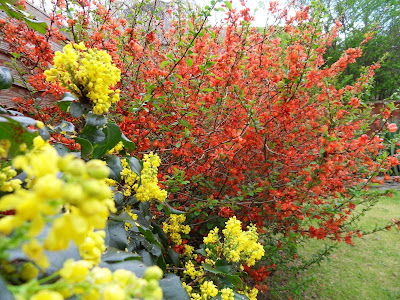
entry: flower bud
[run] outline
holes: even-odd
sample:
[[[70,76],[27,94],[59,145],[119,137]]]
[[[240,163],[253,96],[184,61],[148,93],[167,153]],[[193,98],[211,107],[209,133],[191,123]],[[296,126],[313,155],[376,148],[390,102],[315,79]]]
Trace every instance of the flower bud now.
[[[90,160],[87,164],[87,171],[89,175],[90,176],[97,179],[101,179],[109,177],[110,171],[103,161],[98,160],[94,159],[96,160]]]
[[[154,279],[155,280],[160,280],[163,276],[163,271],[157,266],[151,266],[147,268],[144,273],[143,278],[149,281]]]

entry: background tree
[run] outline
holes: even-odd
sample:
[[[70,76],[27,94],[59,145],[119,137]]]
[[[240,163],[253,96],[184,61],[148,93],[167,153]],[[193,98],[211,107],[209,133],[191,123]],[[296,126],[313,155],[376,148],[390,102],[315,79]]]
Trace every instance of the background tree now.
[[[365,95],[364,100],[370,101],[383,100],[389,97],[397,90],[400,85],[400,41],[399,37],[400,27],[400,2],[395,0],[321,0],[321,4],[325,6],[327,14],[326,15],[325,30],[328,31],[336,19],[340,21],[342,25],[335,43],[327,49],[325,56],[327,64],[330,65],[338,59],[345,49],[358,47],[365,38],[369,31],[374,33],[373,38],[363,46],[363,56],[359,58],[355,64],[350,65],[341,76],[339,82],[339,87],[354,83],[364,68],[377,62],[380,61],[380,68],[375,71],[375,78],[370,90],[370,94]],[[305,0],[301,4],[310,4],[311,1]]]

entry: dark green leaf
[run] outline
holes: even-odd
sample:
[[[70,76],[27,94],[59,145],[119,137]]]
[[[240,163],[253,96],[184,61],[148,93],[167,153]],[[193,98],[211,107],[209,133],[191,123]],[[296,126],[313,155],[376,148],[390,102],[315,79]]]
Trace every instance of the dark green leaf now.
[[[71,101],[59,101],[58,100],[57,105],[62,111],[66,112],[71,103]]]
[[[80,137],[85,139],[89,141],[92,145],[104,141],[105,137],[105,135],[102,129],[97,129],[97,128],[92,126],[86,125],[81,132],[78,137]]]
[[[15,121],[16,122],[20,124],[25,127],[30,126],[36,126],[37,121],[31,118],[23,116],[5,116],[6,119]]]
[[[67,111],[69,106],[70,106],[71,102],[76,100],[76,98],[69,92],[65,92],[67,93],[64,93],[60,101],[57,102],[57,106],[63,111]]]
[[[74,140],[81,145],[81,157],[85,159],[88,159],[93,150],[93,147],[91,143],[86,139],[79,137],[75,137]]]
[[[124,250],[126,249],[128,245],[127,240],[127,236],[124,223],[119,221],[109,220],[106,227],[106,234],[105,243],[111,247],[118,248],[116,249]]]
[[[146,265],[150,266],[154,264],[155,263],[151,255],[147,250],[141,249],[142,250],[137,250],[138,254],[140,254],[142,260]],[[145,243],[145,245],[148,245],[148,243]]]
[[[69,249],[58,251],[44,251],[45,254],[49,261],[50,265],[50,266],[46,271],[47,274],[51,274],[57,271],[62,268],[65,262],[69,259],[80,260],[81,258],[79,251],[76,245],[72,243],[71,242],[68,248]]]
[[[202,265],[205,270],[215,274],[223,274],[224,272],[214,269],[210,264],[203,263]]]
[[[155,239],[151,230],[142,228],[143,227],[138,227],[139,230],[151,244],[152,243],[156,240]]]
[[[44,126],[44,127],[38,130],[38,133],[43,139],[44,140],[46,141],[50,139],[50,134],[46,126]]]
[[[179,263],[179,254],[175,251],[170,248],[168,248],[167,251],[168,257],[175,266],[177,266]]]
[[[63,120],[60,124],[54,127],[54,129],[57,133],[64,132],[74,132],[75,128],[75,126],[71,123]]]
[[[113,196],[113,198],[117,208],[121,207],[122,205],[123,207],[124,201],[124,197],[122,193],[117,191],[114,191]]]
[[[140,262],[141,257],[137,254],[131,253],[121,250],[112,247],[108,247],[106,251],[102,256],[101,261],[109,263],[115,263],[124,261],[135,260],[139,260]]]
[[[151,224],[153,228],[153,232],[158,235],[158,236],[160,240],[164,245],[168,243],[168,238],[165,233],[161,227],[161,226],[154,222],[151,223]]]
[[[61,156],[65,156],[64,155],[69,153],[69,150],[65,145],[56,143],[56,144],[51,145],[56,149],[57,153]]]
[[[108,123],[103,130],[103,132],[105,135],[105,139],[100,143],[96,143],[94,146],[93,154],[93,158],[98,159],[102,158],[106,153],[118,144],[121,140],[121,131],[118,125],[112,123]]]
[[[69,112],[71,116],[75,118],[79,118],[83,115],[84,111],[82,104],[79,102],[70,102],[70,107]]]
[[[244,284],[240,276],[239,275],[235,275],[227,274],[223,276],[229,281],[229,282],[233,284],[234,287],[239,288],[243,288]]]
[[[159,284],[163,291],[163,299],[168,300],[190,300],[189,296],[186,291],[182,285],[182,284],[180,279],[181,278],[174,274],[167,274],[164,278],[160,280]]]
[[[169,205],[167,202],[162,202],[161,204],[164,206],[166,214],[169,216],[171,214],[185,214],[188,212],[178,210]]]
[[[229,273],[232,269],[231,263],[230,265],[226,260],[218,260],[215,264],[215,270],[225,273]]]
[[[124,222],[127,222],[131,224],[136,226],[135,220],[125,211],[124,211],[118,215],[113,213],[110,213],[109,220]]]
[[[203,248],[201,248],[196,250],[195,251],[195,252],[204,256],[207,256],[207,254]]]
[[[19,146],[24,143],[27,145],[28,149],[31,148],[32,144],[33,138],[37,136],[37,132],[33,131],[29,131],[25,128],[18,122],[10,118],[0,117],[0,139],[6,139],[12,141],[11,146],[9,150],[9,157],[13,157],[20,154]]]
[[[140,161],[137,158],[133,157],[129,157],[128,159],[129,165],[132,171],[136,173],[139,177],[140,176],[142,168]]]
[[[13,82],[13,78],[9,69],[5,67],[1,66],[0,67],[0,90],[3,89],[7,89],[11,87]]]
[[[99,128],[101,128],[105,125],[107,120],[105,116],[103,115],[97,115],[92,113],[88,113],[86,117],[86,124],[92,126]]]
[[[157,264],[165,273],[167,266],[165,262],[164,257],[161,255],[160,255],[157,260]]]
[[[120,180],[121,182],[121,175],[120,175],[122,171],[121,161],[119,157],[115,155],[108,155],[106,158],[106,162],[111,171],[109,177],[119,182]]]
[[[136,146],[131,140],[129,140],[121,131],[121,140],[125,148],[126,148],[131,151],[135,150]]]
[[[105,267],[113,271],[120,269],[123,269],[128,270],[134,273],[137,277],[142,277],[147,267],[144,263],[137,260],[130,260],[126,261],[120,262],[109,264],[111,263],[101,262],[98,267]]]

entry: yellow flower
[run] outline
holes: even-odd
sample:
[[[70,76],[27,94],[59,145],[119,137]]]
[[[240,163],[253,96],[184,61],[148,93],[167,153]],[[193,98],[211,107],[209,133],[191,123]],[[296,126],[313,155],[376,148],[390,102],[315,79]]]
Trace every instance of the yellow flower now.
[[[28,281],[34,278],[38,275],[39,271],[34,265],[33,263],[29,262],[22,265],[20,276],[23,281]]]
[[[100,299],[100,295],[98,290],[94,288],[91,288],[88,292],[82,295],[82,299],[85,300],[98,300]]]
[[[0,191],[7,192],[12,192],[16,190],[20,189],[22,182],[20,179],[11,179],[17,175],[17,172],[11,168],[11,165],[0,170]]]
[[[228,288],[225,288],[221,290],[221,299],[224,300],[234,300],[234,293],[232,289]]]
[[[41,290],[43,291],[40,291],[31,297],[30,296],[30,300],[63,300],[64,298],[60,293],[53,291],[45,290]]]
[[[185,267],[186,269],[184,272],[184,273],[189,275],[193,280],[197,278],[198,277],[202,277],[200,276],[204,275],[204,271],[201,265],[197,271],[192,261],[189,261],[185,263]]]
[[[97,231],[95,232],[90,232],[86,238],[85,238],[84,242],[79,245],[79,251],[82,259],[83,259],[90,262],[94,265],[97,265],[100,261],[102,253],[106,250],[106,247],[104,241],[105,235],[105,231]]]
[[[89,273],[90,263],[83,260],[79,261],[73,261],[72,259],[68,259],[64,264],[63,268],[59,271],[60,275],[66,282],[71,283],[78,283],[86,279]]]
[[[113,278],[120,286],[124,287],[130,284],[130,282],[136,278],[135,274],[127,270],[121,269],[117,269],[113,274]]]
[[[113,274],[112,273],[109,269],[105,268],[102,268],[96,267],[92,269],[93,278],[95,283],[98,284],[104,284],[112,282],[113,278]]]
[[[124,290],[117,284],[113,284],[106,287],[102,294],[102,298],[100,299],[107,300],[125,300],[126,294]]]
[[[248,286],[247,288],[246,286],[247,289],[244,291],[239,291],[240,294],[243,294],[247,296],[249,300],[257,300],[257,296],[259,291],[257,290],[259,289],[253,288],[252,290],[248,290]]]
[[[249,226],[247,231],[242,231],[242,226],[240,221],[234,216],[226,222],[226,228],[222,231],[225,237],[224,244],[223,253],[227,260],[231,262],[235,262],[244,261],[249,266],[255,265],[255,261],[261,259],[264,255],[265,252],[263,246],[257,242],[258,238],[257,230],[255,226]]]
[[[124,146],[122,142],[120,141],[116,146],[109,151],[108,152],[107,154],[115,154],[113,153],[117,154],[122,150]]]
[[[36,126],[38,129],[42,129],[44,127],[44,123],[40,121],[36,121]]]
[[[218,294],[218,290],[214,283],[211,281],[203,281],[205,282],[201,284],[200,288],[201,294],[202,292],[203,299],[209,299],[217,295]]]
[[[157,172],[161,161],[158,155],[151,153],[144,155],[143,169],[141,172],[140,181],[140,185],[136,192],[136,199],[142,202],[148,201],[152,199],[156,199],[162,202],[164,202],[167,197],[167,193],[165,190],[161,190],[158,186]]]
[[[220,230],[217,227],[213,229],[215,230],[211,230],[207,236],[203,238],[204,245],[205,244],[213,244],[218,242],[219,240],[218,231]]]
[[[181,224],[182,223],[186,220],[186,216],[182,214],[180,215],[171,214],[168,222],[163,222],[163,231],[167,234],[168,234],[171,239],[175,244],[179,245],[183,242],[182,241],[180,233],[188,234],[190,231],[190,226]]]
[[[8,154],[8,152],[11,146],[11,142],[9,140],[5,139],[1,139],[0,142],[0,159],[5,158],[7,158]]]
[[[160,280],[163,276],[163,271],[157,266],[149,266],[145,271],[142,277],[148,281],[153,280]]]
[[[191,295],[190,293],[191,300],[200,300],[203,298],[199,295],[201,294],[196,293],[192,293]]]
[[[44,254],[42,245],[35,239],[31,239],[29,242],[22,245],[22,249],[25,254],[31,259],[35,262],[36,262],[38,266],[45,269],[49,267],[49,263],[46,256]]]

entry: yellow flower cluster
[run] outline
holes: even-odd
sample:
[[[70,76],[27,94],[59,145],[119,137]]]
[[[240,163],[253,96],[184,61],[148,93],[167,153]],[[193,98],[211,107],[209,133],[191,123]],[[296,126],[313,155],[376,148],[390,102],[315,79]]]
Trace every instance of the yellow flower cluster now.
[[[220,290],[216,286],[213,281],[204,281],[200,286],[198,292],[194,292],[194,288],[190,285],[189,285],[184,282],[182,284],[185,289],[189,295],[191,300],[207,300],[212,298],[220,294],[222,300],[234,300],[235,295],[233,290],[229,288],[224,288]],[[256,292],[246,290],[240,293],[244,294],[251,300],[256,300],[253,295],[257,296],[258,290],[254,289]]]
[[[182,214],[180,215],[171,214],[169,218],[169,222],[163,222],[163,230],[171,239],[175,244],[179,245],[183,242],[182,241],[180,233],[188,234],[191,231],[190,226],[181,224],[186,221],[186,216]]]
[[[204,245],[205,244],[214,244],[218,242],[219,242],[219,237],[218,235],[219,229],[220,228],[216,227],[214,229],[209,232],[207,236],[203,238]]]
[[[211,281],[204,281],[200,286],[200,293],[198,293],[192,292],[193,289],[189,286],[185,286],[185,288],[188,292],[191,298],[191,300],[207,300],[218,295],[218,290],[215,284]]]
[[[51,300],[66,299],[74,295],[84,300],[118,300],[133,299],[156,300],[161,300],[163,296],[162,291],[157,281],[162,278],[163,274],[162,270],[158,266],[153,266],[146,269],[143,278],[139,278],[129,270],[119,269],[113,272],[106,268],[95,267],[91,269],[91,264],[84,260],[78,261],[69,260],[64,263],[63,267],[59,272],[61,279],[57,282],[57,286],[62,288],[55,287],[55,290],[42,290],[34,295],[29,299],[40,300],[48,299]]]
[[[116,146],[107,152],[107,154],[118,154],[124,147],[123,143],[120,141]]]
[[[245,291],[238,291],[238,293],[243,294],[250,300],[257,300],[257,296],[259,291],[255,288],[251,289],[251,290],[247,288]]]
[[[234,300],[234,293],[232,289],[228,288],[225,288],[221,290],[221,299],[224,300]]]
[[[141,182],[139,187],[136,192],[136,199],[142,202],[148,201],[152,199],[156,199],[162,202],[164,202],[167,197],[167,193],[165,190],[161,190],[158,185],[158,180],[157,175],[159,166],[161,161],[158,155],[151,153],[144,155],[143,169],[141,172]]]
[[[0,139],[0,159],[7,158],[8,154],[8,152],[11,146],[11,142],[10,141],[6,139],[2,139],[1,141]]]
[[[258,260],[262,258],[265,252],[262,245],[257,242],[258,238],[258,234],[255,226],[249,226],[247,231],[242,231],[242,224],[235,216],[226,221],[226,228],[222,231],[225,237],[224,242],[220,242],[218,234],[218,228],[211,230],[207,236],[203,240],[205,246],[205,250],[211,261],[222,257],[228,259],[226,260],[233,263],[242,262],[250,266],[254,265],[256,260]]]
[[[193,280],[204,275],[204,272],[203,267],[200,266],[198,270],[196,270],[195,266],[192,261],[189,261],[185,263],[185,269],[184,273],[189,275]]]
[[[140,178],[136,173],[132,171],[130,167],[127,159],[121,160],[121,165],[123,169],[121,173],[121,178],[124,182],[124,196],[129,196],[135,193],[136,195],[136,199],[142,202],[149,201],[153,199],[156,199],[162,202],[164,202],[167,197],[167,193],[165,190],[161,190],[158,184],[158,177],[157,179],[158,168],[160,164],[160,157],[156,154],[151,153],[144,155],[143,167]]]
[[[121,175],[121,180],[123,180],[125,184],[124,185],[124,196],[131,196],[132,192],[136,191],[138,187],[138,183],[140,178],[136,173],[132,171],[130,167],[127,159],[122,159],[121,161],[121,165],[123,169],[120,175]]]
[[[205,281],[201,284],[200,289],[203,299],[207,298],[205,299],[211,298],[217,295],[218,294],[218,290],[214,283],[211,281]]]
[[[242,231],[242,223],[234,216],[229,219],[226,223],[226,227],[223,231],[225,238],[224,242],[223,253],[226,259],[231,262],[236,262],[243,261],[249,266],[253,266],[255,263],[255,261],[261,259],[264,255],[264,249],[262,245],[257,242],[258,238],[257,230],[255,226],[249,226],[247,231]]]
[[[0,211],[15,209],[15,215],[6,216],[0,219],[0,234],[8,235],[14,230],[24,225],[27,229],[28,237],[34,237],[40,233],[47,221],[53,220],[52,226],[42,246],[35,238],[24,244],[22,248],[26,254],[43,268],[47,267],[47,261],[43,253],[44,249],[56,251],[68,248],[71,239],[79,246],[83,244],[83,251],[91,260],[96,261],[103,248],[100,244],[98,235],[103,233],[93,233],[93,229],[104,229],[110,210],[115,211],[114,202],[112,196],[112,192],[104,180],[110,172],[103,161],[93,160],[86,163],[82,160],[75,158],[72,154],[60,157],[55,149],[47,143],[40,137],[35,137],[34,142],[34,149],[26,155],[16,157],[12,162],[13,168],[23,170],[27,176],[26,180],[28,189],[18,189],[12,194],[3,196],[0,200]],[[86,240],[87,236],[94,239],[93,244]],[[62,208],[67,212],[60,214]]]
[[[30,298],[30,300],[64,300],[64,298],[60,293],[53,291],[45,290],[41,290],[43,291],[40,291]]]
[[[58,81],[82,102],[85,103],[91,101],[93,105],[93,112],[96,114],[103,114],[107,112],[112,103],[119,101],[120,90],[111,90],[110,87],[115,85],[119,82],[121,72],[112,62],[111,56],[106,52],[102,50],[92,49],[87,49],[82,42],[78,44],[68,44],[63,48],[63,52],[55,51],[54,64],[53,69],[47,70],[43,73],[46,77],[47,81],[52,82]]]
[[[191,246],[187,244],[185,244],[184,247],[183,255],[190,258],[193,256],[194,247]]]
[[[86,261],[90,262],[94,265],[98,265],[100,262],[102,253],[106,250],[105,242],[104,241],[105,235],[105,231],[102,230],[98,231],[94,231],[89,233],[82,244],[79,245],[79,250],[81,258]]]
[[[20,179],[11,179],[17,175],[17,172],[11,168],[11,165],[0,170],[0,191],[7,192],[12,192],[16,190],[20,189],[22,182]]]

